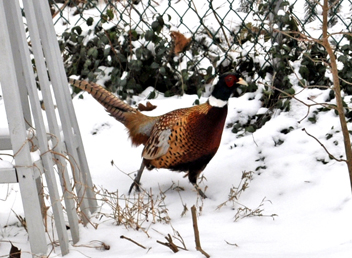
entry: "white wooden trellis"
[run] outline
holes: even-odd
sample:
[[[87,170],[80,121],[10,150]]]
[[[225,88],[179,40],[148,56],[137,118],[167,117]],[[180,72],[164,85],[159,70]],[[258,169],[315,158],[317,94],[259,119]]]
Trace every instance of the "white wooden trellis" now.
[[[24,25],[19,0],[0,0],[0,80],[9,128],[9,136],[0,135],[0,150],[13,150],[15,163],[14,168],[0,169],[0,183],[19,183],[32,253],[35,255],[46,254],[47,246],[42,217],[43,202],[40,197],[41,177],[45,178],[49,192],[57,233],[62,255],[69,253],[68,237],[61,200],[57,186],[54,165],[58,172],[73,243],[78,242],[79,238],[78,220],[72,187],[67,166],[71,166],[72,173],[74,178],[76,197],[81,211],[81,219],[85,225],[91,213],[95,211],[97,206],[91,178],[79,130],[71,99],[66,76],[55,33],[47,0],[22,1],[30,39],[31,50],[35,60],[36,69],[46,110],[46,116],[49,132],[46,131],[36,84]],[[40,160],[34,163],[31,157],[27,130],[29,126],[34,127],[40,153]],[[54,100],[55,98],[59,116],[55,115]],[[48,140],[54,148],[50,150]]]

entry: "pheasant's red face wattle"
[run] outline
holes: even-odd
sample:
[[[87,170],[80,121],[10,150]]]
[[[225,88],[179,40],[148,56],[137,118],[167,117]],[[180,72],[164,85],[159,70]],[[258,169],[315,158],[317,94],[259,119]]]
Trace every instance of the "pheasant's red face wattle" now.
[[[230,75],[226,76],[224,80],[225,80],[225,82],[228,87],[231,87],[236,83],[234,82],[238,81],[237,77],[233,75]]]

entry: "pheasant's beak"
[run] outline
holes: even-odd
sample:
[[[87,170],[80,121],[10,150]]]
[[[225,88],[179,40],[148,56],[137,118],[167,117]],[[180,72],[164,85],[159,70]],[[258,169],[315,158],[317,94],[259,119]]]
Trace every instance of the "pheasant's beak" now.
[[[237,84],[240,84],[245,86],[248,86],[247,82],[242,78],[239,78],[239,82],[238,80]]]

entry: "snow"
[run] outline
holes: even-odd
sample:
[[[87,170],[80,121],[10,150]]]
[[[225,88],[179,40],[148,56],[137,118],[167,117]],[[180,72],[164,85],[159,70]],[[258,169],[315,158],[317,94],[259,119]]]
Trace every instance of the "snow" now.
[[[66,257],[154,257],[164,257],[170,255],[177,257],[203,257],[201,253],[195,250],[194,238],[190,208],[194,205],[202,210],[198,220],[202,248],[213,257],[350,257],[352,250],[352,241],[350,233],[352,209],[350,184],[346,165],[330,159],[318,143],[302,131],[302,127],[322,141],[325,146],[337,157],[344,154],[340,132],[332,135],[339,143],[336,147],[331,140],[325,140],[325,134],[339,129],[338,120],[332,111],[321,114],[314,125],[306,119],[299,123],[307,111],[307,107],[293,99],[291,111],[280,113],[254,133],[244,133],[244,137],[236,137],[229,128],[224,130],[222,141],[218,152],[203,173],[206,178],[200,185],[203,189],[207,187],[206,193],[209,198],[205,200],[199,199],[192,186],[182,173],[171,172],[165,169],[145,171],[142,177],[143,188],[153,193],[156,201],[160,198],[160,191],[166,191],[163,203],[170,219],[169,223],[157,222],[153,224],[151,220],[142,224],[147,233],[117,225],[112,218],[112,210],[108,203],[101,201],[103,195],[97,194],[100,206],[99,212],[92,217],[92,223],[97,224],[97,230],[90,225],[80,228],[80,243],[70,247],[70,252]],[[105,112],[104,108],[87,94],[83,92],[83,100],[77,97],[73,100],[79,123],[88,160],[94,183],[100,191],[117,192],[122,205],[125,199],[132,202],[137,195],[126,196],[133,177],[141,162],[141,147],[133,148],[122,124],[116,121]],[[6,255],[9,250],[8,239],[23,250],[29,250],[28,240],[24,229],[20,227],[9,207],[23,216],[20,203],[20,194],[16,185],[0,185],[0,195],[2,210],[0,217],[2,241],[0,251],[0,255]],[[227,123],[234,121],[240,116],[252,115],[255,110],[262,113],[258,98],[254,98],[248,93],[237,99],[230,99]],[[177,108],[191,106],[197,96],[187,95],[180,97],[165,98],[158,93],[158,98],[150,102],[158,107],[147,115],[158,115]],[[237,203],[228,202],[226,206],[216,209],[220,204],[228,200],[230,189],[238,185],[243,171],[253,171],[253,180],[249,183],[249,187],[240,197]],[[157,243],[157,240],[165,242],[164,236],[168,234],[174,235],[174,229],[182,236],[188,250],[173,254],[170,249]],[[234,222],[237,209],[243,205],[255,210],[264,198],[262,216],[247,217]],[[317,89],[304,91],[297,96],[303,99],[317,94]],[[148,249],[143,249],[125,239],[120,239],[122,235],[132,239]],[[110,250],[103,251],[98,248],[102,242],[110,246]],[[280,132],[291,125],[294,129],[286,135]],[[60,256],[60,251],[57,246],[50,257]],[[172,185],[182,187],[183,191],[169,189]],[[188,210],[185,215],[181,216],[185,205]],[[280,145],[274,146],[279,139],[284,142]],[[328,162],[325,166],[319,159],[323,159]],[[324,92],[317,97],[324,98]],[[144,103],[143,97],[136,97]],[[27,254],[23,253],[23,257],[31,257]]]
[[[291,80],[295,85],[296,99],[291,100],[290,112],[275,111],[272,119],[254,133],[241,131],[235,135],[230,128],[225,127],[220,147],[217,153],[203,172],[205,179],[200,184],[209,198],[204,200],[200,199],[184,174],[161,169],[144,172],[141,182],[144,189],[153,195],[155,211],[159,211],[163,221],[154,221],[149,213],[148,221],[140,222],[143,229],[136,230],[116,223],[112,207],[118,195],[120,206],[126,208],[137,204],[138,194],[127,195],[133,176],[140,167],[142,147],[132,147],[124,126],[108,115],[102,106],[86,93],[80,99],[77,95],[73,100],[93,181],[96,187],[100,210],[90,218],[92,223],[86,226],[80,225],[80,242],[74,245],[70,244],[70,252],[66,258],[95,257],[184,257],[205,257],[195,247],[192,219],[190,210],[193,205],[197,206],[201,246],[211,257],[272,258],[292,257],[309,258],[351,257],[352,251],[352,213],[351,188],[346,164],[330,158],[318,142],[305,132],[312,134],[337,158],[344,158],[344,147],[338,118],[333,111],[319,112],[315,124],[308,120],[319,106],[312,106],[307,117],[308,108],[301,101],[312,104],[308,97],[319,103],[327,101],[328,90],[310,89],[301,90],[297,81]],[[1,184],[0,189],[0,256],[7,256],[10,249],[10,241],[22,250],[22,257],[31,257],[27,232],[20,225],[14,213],[24,217],[19,189],[17,184]],[[250,117],[268,112],[260,103],[261,89],[254,93],[247,93],[239,98],[230,98],[226,124],[238,121],[245,123]],[[177,108],[192,106],[198,96],[188,95],[166,98],[160,93],[151,102],[158,107],[146,114],[153,116],[162,114]],[[240,185],[243,171],[252,172],[252,178],[247,188],[234,203],[230,201],[218,210],[219,205],[229,200],[230,190]],[[165,238],[169,233],[177,245],[183,246],[175,237],[181,236],[189,251],[181,250],[176,254],[156,241],[166,242]],[[236,215],[245,216],[238,211],[245,206],[252,210],[261,209],[260,216],[245,217],[235,221]],[[7,125],[2,98],[0,101],[0,132],[6,132]],[[320,24],[317,20],[307,24],[306,29],[316,36],[321,36]],[[88,30],[83,20],[77,21],[78,17],[65,10],[67,19],[82,26],[84,33]],[[0,152],[0,168],[12,166],[12,158]],[[48,257],[61,257],[60,248],[49,244]],[[148,88],[143,94],[134,97],[135,101],[144,103],[152,88]],[[228,16],[225,24],[239,25],[241,18]],[[184,25],[180,26],[178,21],[171,20],[182,33],[190,32]],[[303,17],[302,5],[296,3],[297,15]],[[120,236],[127,237],[146,247],[145,250]],[[188,12],[184,20],[194,20],[194,13]],[[65,26],[57,24],[58,33],[62,33]],[[199,14],[204,15],[204,8],[198,3]],[[193,28],[199,25],[194,22],[184,22]],[[243,53],[249,52],[250,46],[245,43]],[[53,232],[49,229],[48,242],[53,239]],[[187,8],[181,0],[176,8]],[[209,27],[219,26],[216,22],[210,20]],[[103,250],[102,243],[109,246],[110,250]],[[217,9],[220,13],[226,10],[227,6]],[[147,202],[149,197],[142,195],[142,201]],[[292,65],[297,72],[299,62]],[[157,9],[169,2],[164,0]],[[352,96],[345,96],[346,104]],[[48,217],[50,229],[53,219]],[[326,134],[332,134],[328,140]],[[141,221],[146,217],[140,215]],[[98,18],[97,12],[92,13]],[[200,103],[207,99],[201,98]]]
[[[277,15],[282,16],[286,15],[285,14],[285,11],[281,9],[280,9],[277,14]]]
[[[336,257],[336,253],[341,251],[340,258],[351,254],[351,239],[348,233],[343,231],[351,225],[348,218],[351,214],[350,188],[345,165],[332,161],[326,166],[316,161],[316,156],[327,157],[321,147],[301,131],[302,125],[298,125],[297,120],[301,118],[300,111],[307,109],[297,103],[293,112],[280,114],[255,133],[236,139],[229,129],[225,130],[222,144],[217,154],[204,172],[207,182],[202,187],[208,186],[207,194],[209,198],[203,202],[202,214],[199,218],[202,246],[212,257],[225,257],[231,255],[243,257]],[[82,100],[77,100],[75,104],[80,124],[86,123],[82,129],[95,184],[108,189],[126,194],[131,180],[125,177],[116,167],[126,172],[132,172],[139,168],[140,150],[131,148],[123,127],[106,115],[104,120],[104,110],[86,97]],[[202,257],[194,253],[191,216],[189,211],[184,218],[180,216],[185,203],[188,208],[199,202],[190,184],[178,174],[164,170],[147,172],[142,177],[143,187],[157,193],[160,189],[168,189],[173,181],[185,188],[184,192],[167,191],[165,199],[171,220],[172,227],[179,231],[192,252],[181,252],[182,257]],[[267,168],[259,175],[255,175],[250,187],[241,197],[240,202],[247,206],[255,208],[265,196],[273,204],[265,203],[264,214],[279,214],[274,220],[267,218],[247,218],[233,223],[234,212],[229,206],[216,211],[217,206],[226,200],[230,188],[237,184],[242,171],[254,171],[258,165],[255,161],[261,157],[265,157],[264,163]],[[158,246],[153,242],[164,239],[149,229],[150,239],[140,232],[121,232],[110,223],[104,225],[109,232],[101,234],[108,236],[115,232],[116,236],[127,234],[140,243],[153,248],[147,253],[132,245],[122,242],[128,250],[117,248],[119,256],[130,255],[131,250],[138,251],[138,256],[149,255],[153,257],[164,256],[171,252],[166,247]],[[191,105],[196,96],[185,96],[168,99],[161,98],[152,102],[159,107],[151,115],[159,114],[172,109]],[[253,106],[257,106],[256,101],[249,102],[246,95],[239,100],[231,99],[229,117],[235,117],[239,107],[244,112],[252,113]],[[302,123],[309,132],[311,127],[318,127],[324,137],[324,128],[330,129],[334,118],[337,125],[337,117],[330,117],[312,126],[307,121]],[[90,122],[83,118],[88,106],[97,113],[99,109],[101,121]],[[113,241],[114,237],[104,238],[96,238],[97,232],[81,242],[88,243],[95,238],[112,246],[117,240]],[[155,228],[165,235],[172,232],[170,225],[152,225],[151,229]],[[91,128],[97,128],[97,124],[110,124],[95,136],[91,136]],[[292,125],[296,129],[285,136],[280,135],[280,130]],[[285,141],[281,146],[274,147],[274,139],[283,137]],[[236,243],[238,247],[229,246],[225,241]],[[242,100],[247,99],[247,107],[242,106]],[[114,160],[115,168],[109,163]],[[98,178],[93,171],[99,171]],[[108,251],[103,256],[108,257]],[[236,148],[229,148],[235,144]]]
[[[0,168],[13,168],[13,166],[11,162],[3,160],[0,160]]]

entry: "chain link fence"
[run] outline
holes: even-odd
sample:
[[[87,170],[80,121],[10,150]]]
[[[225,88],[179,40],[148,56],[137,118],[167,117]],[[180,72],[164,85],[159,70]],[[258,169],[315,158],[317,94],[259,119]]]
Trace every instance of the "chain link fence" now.
[[[285,90],[292,86],[290,75],[293,71],[292,63],[299,61],[301,66],[299,70],[303,85],[317,84],[321,83],[325,85],[331,81],[325,76],[326,66],[317,62],[326,60],[327,56],[324,50],[310,38],[301,42],[302,35],[318,39],[322,37],[322,13],[319,1],[313,0],[225,0],[221,1],[169,0],[50,0],[55,25],[64,57],[68,75],[76,75],[93,81],[106,76],[110,77],[104,81],[105,86],[125,97],[129,94],[141,92],[146,86],[153,86],[169,95],[187,93],[201,94],[206,84],[219,73],[235,70],[245,75],[251,82],[249,90],[256,90],[258,81],[269,82]],[[338,57],[350,52],[351,36],[340,32],[351,32],[352,20],[350,16],[352,0],[329,1],[332,7],[329,12],[329,26],[330,40]],[[343,68],[349,67],[350,58],[347,58]]]

